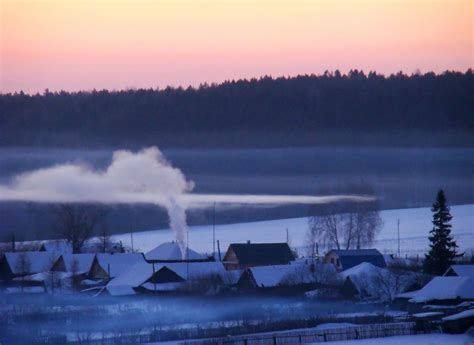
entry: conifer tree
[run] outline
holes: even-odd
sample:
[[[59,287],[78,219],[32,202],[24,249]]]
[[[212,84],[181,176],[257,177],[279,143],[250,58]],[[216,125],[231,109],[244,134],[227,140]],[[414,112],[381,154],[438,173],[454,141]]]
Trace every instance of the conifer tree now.
[[[453,263],[455,258],[461,255],[457,255],[457,245],[451,234],[451,226],[450,222],[452,218],[449,207],[443,190],[440,190],[432,207],[433,217],[433,228],[430,232],[429,241],[430,239],[430,249],[429,253],[425,255],[424,269],[426,273],[437,275],[442,275],[449,267]]]

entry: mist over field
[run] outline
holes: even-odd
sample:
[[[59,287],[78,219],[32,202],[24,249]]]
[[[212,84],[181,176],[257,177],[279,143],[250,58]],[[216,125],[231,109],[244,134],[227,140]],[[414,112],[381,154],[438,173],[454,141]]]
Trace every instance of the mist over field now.
[[[211,150],[197,149],[164,149],[164,154],[171,163],[185,174],[187,179],[195,182],[194,193],[239,194],[325,195],[349,192],[347,184],[363,181],[372,185],[380,199],[382,208],[400,208],[432,205],[433,196],[440,187],[445,189],[451,204],[474,203],[474,187],[471,173],[474,169],[474,148],[374,148],[309,147],[305,148],[270,149],[215,149]],[[6,184],[16,175],[24,172],[66,163],[81,163],[100,170],[105,169],[111,162],[113,150],[42,149],[34,148],[2,148],[0,152],[0,184]],[[26,239],[54,237],[50,206],[24,202],[1,202],[0,207],[2,215],[0,233],[6,235],[14,231],[22,238]],[[113,205],[107,219],[111,229],[115,233],[168,227],[166,211],[151,205]],[[308,215],[308,204],[272,207],[247,207],[231,210],[217,210],[216,223],[243,222],[248,221],[303,216]],[[212,223],[212,210],[189,210],[187,219],[191,225]]]

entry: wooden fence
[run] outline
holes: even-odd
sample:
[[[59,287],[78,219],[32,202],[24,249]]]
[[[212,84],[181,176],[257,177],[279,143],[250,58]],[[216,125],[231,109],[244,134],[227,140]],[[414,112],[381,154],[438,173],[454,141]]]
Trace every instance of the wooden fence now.
[[[415,322],[401,322],[399,323],[372,324],[350,327],[320,330],[299,330],[284,332],[278,332],[271,334],[263,334],[227,337],[223,338],[216,338],[181,342],[182,345],[277,345],[298,344],[324,342],[342,340],[348,340],[374,338],[391,336],[410,335],[416,333]]]

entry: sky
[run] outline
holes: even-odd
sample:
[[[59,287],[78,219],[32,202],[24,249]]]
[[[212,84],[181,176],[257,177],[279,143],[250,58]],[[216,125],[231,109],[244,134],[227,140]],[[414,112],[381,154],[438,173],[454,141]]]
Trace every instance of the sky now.
[[[46,89],[75,91],[79,90],[139,88],[198,85],[202,83],[265,76],[291,76],[337,70],[345,72],[351,69],[373,70],[386,74],[402,71],[406,73],[451,70],[463,71],[473,67],[473,34],[474,0],[207,0],[0,0],[0,93],[13,92],[22,90],[29,93],[42,92]]]

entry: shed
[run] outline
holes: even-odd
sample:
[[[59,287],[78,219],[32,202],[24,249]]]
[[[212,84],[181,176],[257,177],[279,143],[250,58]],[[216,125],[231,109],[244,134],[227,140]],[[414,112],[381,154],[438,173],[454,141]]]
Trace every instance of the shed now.
[[[385,260],[382,254],[376,249],[359,249],[355,250],[332,250],[327,253],[324,258],[324,263],[330,263],[334,265],[338,271],[346,270],[356,266],[362,263],[366,262],[378,267],[385,268],[386,264]]]
[[[245,243],[236,243],[230,244],[223,259],[224,265],[227,270],[242,269],[259,266],[281,265],[285,265],[294,260],[294,256],[287,243],[252,243],[249,242]]]

